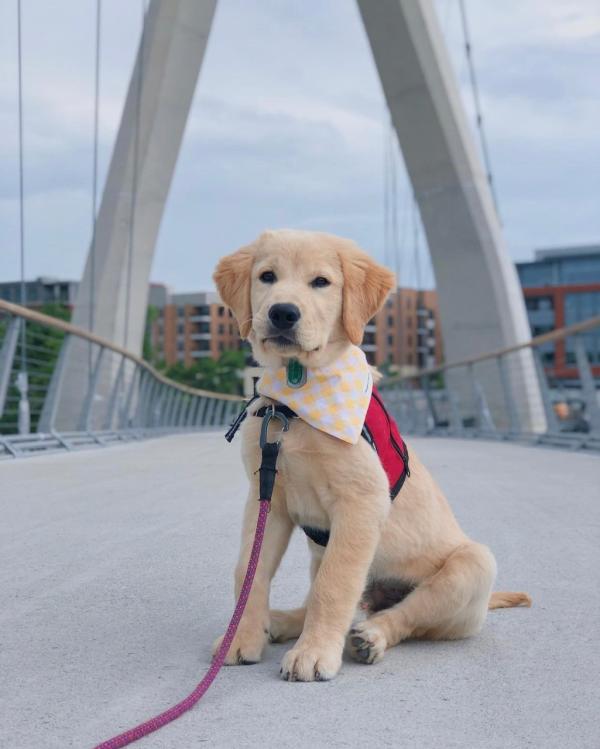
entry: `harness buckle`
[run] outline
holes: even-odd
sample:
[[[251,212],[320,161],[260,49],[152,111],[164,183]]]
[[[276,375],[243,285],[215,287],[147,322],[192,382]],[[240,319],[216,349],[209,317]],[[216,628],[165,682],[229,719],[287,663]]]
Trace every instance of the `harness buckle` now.
[[[267,443],[268,426],[272,419],[276,419],[282,423],[281,433],[289,431],[289,420],[284,414],[276,410],[274,404],[271,404],[269,411],[266,411],[262,421],[259,442],[260,448],[263,449]],[[277,440],[275,444],[279,444],[280,440]]]

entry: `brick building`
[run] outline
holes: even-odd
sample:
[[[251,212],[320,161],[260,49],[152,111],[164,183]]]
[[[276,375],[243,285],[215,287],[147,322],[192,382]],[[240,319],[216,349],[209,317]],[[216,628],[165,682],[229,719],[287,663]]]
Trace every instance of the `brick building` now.
[[[184,294],[170,294],[165,286],[152,284],[150,292],[150,305],[158,309],[158,315],[152,325],[151,338],[156,357],[170,365],[180,361],[189,366],[197,359],[205,357],[217,358],[223,351],[240,349],[242,345],[237,326],[229,310],[225,308],[215,292],[200,292]],[[370,362],[379,366],[388,363],[397,367],[398,371],[408,373],[440,362],[442,349],[437,314],[437,297],[435,292],[402,288],[392,294],[384,307],[367,326],[362,346]]]
[[[203,292],[176,294],[170,294],[166,287],[158,284],[151,284],[149,304],[158,310],[158,314],[152,325],[151,332],[151,342],[157,358],[164,360],[170,365],[180,361],[189,367],[198,359],[208,357],[216,359],[225,351],[241,349],[241,342],[235,321],[230,311],[223,305],[215,292]]]
[[[442,362],[443,352],[438,309],[437,293],[432,290],[420,290],[409,288],[399,288],[391,294],[383,308],[367,328],[363,347],[370,362],[380,366],[386,363],[393,365],[401,374],[409,374],[419,369],[431,367]]]

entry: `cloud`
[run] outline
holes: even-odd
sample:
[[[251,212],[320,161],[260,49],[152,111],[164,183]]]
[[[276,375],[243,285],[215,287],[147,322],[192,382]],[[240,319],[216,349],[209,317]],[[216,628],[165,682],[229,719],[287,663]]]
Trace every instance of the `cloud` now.
[[[340,0],[318,3],[220,1],[158,240],[153,276],[183,290],[207,286],[215,259],[270,226],[313,227],[351,236],[383,258],[383,181],[384,101],[368,44],[355,3]],[[599,146],[596,131],[600,116],[596,82],[600,61],[600,8],[596,0],[572,0],[567,5],[540,0],[508,0],[502,4],[467,2],[474,52],[505,233],[514,257],[525,257],[536,246],[598,239],[597,215]],[[89,242],[93,93],[94,1],[56,0],[51,6],[37,0],[24,5],[26,186],[29,274],[56,272],[75,278],[81,271]],[[0,278],[14,277],[17,240],[16,61],[14,9],[3,3],[0,14]],[[139,3],[103,0],[100,155],[100,178],[104,180],[140,31]],[[436,5],[471,127],[474,121],[456,0],[437,0]],[[405,225],[411,209],[408,190],[401,190],[399,213]],[[403,268],[413,265],[411,241],[403,240]]]

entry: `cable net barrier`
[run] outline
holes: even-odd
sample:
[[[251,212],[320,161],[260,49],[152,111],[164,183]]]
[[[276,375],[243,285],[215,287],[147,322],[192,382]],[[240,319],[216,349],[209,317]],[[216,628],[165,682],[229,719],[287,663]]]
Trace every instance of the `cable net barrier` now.
[[[0,459],[48,449],[70,449],[85,445],[102,444],[183,430],[193,430],[226,426],[240,412],[243,402],[241,396],[199,390],[168,379],[142,359],[98,337],[71,325],[64,319],[51,317],[0,300]],[[64,392],[63,382],[67,361],[74,378],[81,386],[77,391]]]
[[[520,440],[600,449],[600,316],[533,339],[529,343],[455,363],[407,374],[387,377],[378,386],[405,433]],[[565,363],[561,377],[557,376],[555,364],[559,355]],[[534,367],[522,367],[524,357],[532,359]],[[527,379],[522,372],[532,372]]]

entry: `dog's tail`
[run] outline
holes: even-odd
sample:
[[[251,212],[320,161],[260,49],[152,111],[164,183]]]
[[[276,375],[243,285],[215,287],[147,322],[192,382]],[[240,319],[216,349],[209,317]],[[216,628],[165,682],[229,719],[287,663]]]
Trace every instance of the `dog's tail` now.
[[[522,606],[531,607],[532,603],[531,597],[526,592],[510,592],[500,591],[492,593],[488,605],[489,610]]]

